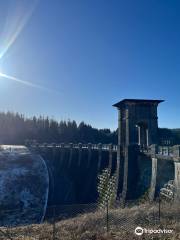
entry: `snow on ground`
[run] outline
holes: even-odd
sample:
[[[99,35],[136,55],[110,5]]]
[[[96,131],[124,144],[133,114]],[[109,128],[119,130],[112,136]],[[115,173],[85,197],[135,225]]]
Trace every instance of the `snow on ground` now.
[[[48,171],[45,162],[42,157],[36,154],[31,153],[27,147],[23,146],[0,145],[0,225],[11,225],[31,223],[36,223],[41,222],[44,216],[47,204],[49,187],[49,180]]]

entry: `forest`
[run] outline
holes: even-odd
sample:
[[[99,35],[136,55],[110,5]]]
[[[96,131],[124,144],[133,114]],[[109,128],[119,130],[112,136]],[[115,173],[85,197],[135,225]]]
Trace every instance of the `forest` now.
[[[85,143],[110,143],[117,144],[117,132],[109,129],[100,129],[94,128],[88,124],[84,123],[83,121],[78,124],[74,121],[69,120],[65,121],[57,121],[48,117],[43,117],[43,116],[28,118],[23,115],[18,113],[6,112],[0,112],[0,144],[24,144],[26,140],[35,140],[39,142],[54,143],[80,143],[78,142]]]
[[[26,140],[35,140],[41,143],[43,142],[50,143],[88,143],[102,143],[106,144],[110,143],[117,144],[117,131],[112,131],[109,129],[99,129],[95,128],[90,125],[83,122],[83,121],[78,124],[73,120],[61,121],[57,121],[51,118],[42,116],[36,117],[28,118],[23,115],[18,113],[6,112],[0,112],[0,144],[24,144]],[[159,128],[159,141],[160,143],[166,140],[170,140],[170,145],[180,144],[180,129],[175,129]]]

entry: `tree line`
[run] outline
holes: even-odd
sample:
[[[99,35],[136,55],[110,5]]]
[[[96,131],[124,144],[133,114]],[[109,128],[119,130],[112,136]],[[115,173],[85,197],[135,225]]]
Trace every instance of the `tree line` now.
[[[112,131],[109,129],[99,129],[95,128],[90,125],[83,122],[77,124],[75,120],[61,121],[57,121],[51,118],[42,116],[36,117],[28,118],[23,115],[18,113],[6,112],[0,112],[0,144],[24,144],[27,139],[31,140],[35,140],[41,143],[45,142],[48,143],[80,143],[95,143],[93,144],[102,143],[106,144],[110,143],[117,144],[118,138],[117,131]],[[164,144],[166,140],[170,141],[170,145],[180,144],[180,129],[175,129],[159,128],[159,140],[160,144]]]
[[[94,128],[90,125],[83,122],[77,124],[75,120],[61,121],[57,121],[48,117],[43,117],[43,116],[28,118],[18,113],[6,112],[0,112],[0,144],[24,144],[27,139],[31,140],[35,140],[41,143],[43,142],[50,143],[71,143],[69,142],[76,143],[80,142],[83,143],[110,143],[117,144],[117,131],[112,131],[109,129],[100,129]]]

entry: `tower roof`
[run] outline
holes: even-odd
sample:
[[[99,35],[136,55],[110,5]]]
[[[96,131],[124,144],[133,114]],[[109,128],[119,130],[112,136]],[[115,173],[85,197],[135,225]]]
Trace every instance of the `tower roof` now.
[[[148,105],[156,103],[157,104],[162,103],[160,102],[164,102],[164,100],[157,100],[151,99],[153,100],[145,99],[124,99],[119,102],[114,104],[113,106],[118,108],[122,106],[123,105],[130,103],[139,104],[148,104]]]

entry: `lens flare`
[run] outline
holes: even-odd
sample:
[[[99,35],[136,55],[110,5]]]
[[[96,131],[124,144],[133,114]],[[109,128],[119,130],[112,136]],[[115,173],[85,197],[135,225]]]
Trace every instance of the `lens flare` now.
[[[6,18],[6,22],[4,26],[4,31],[1,33],[0,38],[1,39],[0,44],[0,59],[2,59],[5,54],[15,41],[25,26],[32,15],[37,5],[38,1],[39,0],[33,0],[29,1],[25,0],[26,1],[20,0],[22,1],[16,2],[14,5],[14,1],[12,1],[12,5],[8,4],[8,13]]]
[[[4,25],[4,31],[0,33],[0,62],[1,64],[4,56],[12,45],[13,45],[17,38],[24,28],[28,21],[31,17],[39,1],[40,0],[18,0],[20,1],[9,0],[7,5],[8,7],[8,12],[6,17],[6,21]],[[43,90],[50,92],[58,93],[60,93],[55,90],[50,89],[43,86],[26,81],[13,76],[11,76],[2,72],[2,66],[0,65],[0,78],[4,78],[27,86]]]
[[[0,73],[0,78],[5,78],[18,83],[31,87],[39,89],[50,92],[54,92],[58,93],[57,91],[53,90],[37,84],[31,83],[32,82],[22,80],[13,76],[8,75],[1,72]]]

